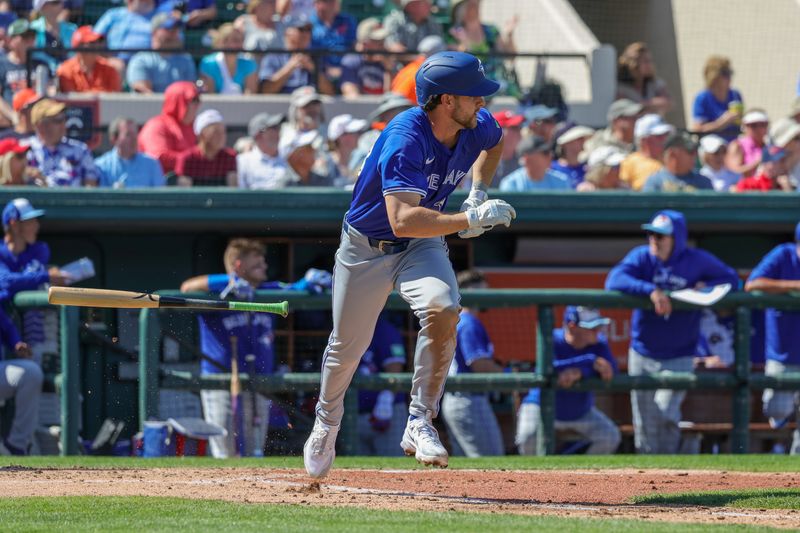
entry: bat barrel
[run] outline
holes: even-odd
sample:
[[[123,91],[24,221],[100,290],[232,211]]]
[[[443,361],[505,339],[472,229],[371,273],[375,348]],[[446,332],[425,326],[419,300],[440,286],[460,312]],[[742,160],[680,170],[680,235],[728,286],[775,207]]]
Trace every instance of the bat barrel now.
[[[159,308],[159,296],[146,293],[140,293],[128,291],[124,291],[67,287],[50,287],[48,293],[48,303],[56,305],[66,305],[86,307],[113,308]]]

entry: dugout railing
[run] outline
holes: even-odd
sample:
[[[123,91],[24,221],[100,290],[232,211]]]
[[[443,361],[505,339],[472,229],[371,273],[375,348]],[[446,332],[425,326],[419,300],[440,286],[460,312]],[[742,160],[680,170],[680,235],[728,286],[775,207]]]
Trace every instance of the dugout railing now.
[[[554,407],[556,376],[553,369],[553,349],[551,332],[555,324],[554,306],[571,304],[607,308],[651,308],[650,300],[609,291],[577,289],[491,289],[462,291],[463,305],[490,308],[536,307],[538,311],[536,358],[536,371],[528,373],[455,375],[448,378],[446,391],[522,391],[535,387],[541,387],[541,421],[543,430],[538,432],[538,453],[544,455],[555,452]],[[730,294],[712,307],[736,310],[735,362],[730,372],[672,372],[637,376],[617,375],[608,383],[596,378],[579,381],[570,390],[582,390],[628,392],[634,389],[723,390],[732,391],[732,413],[731,452],[747,454],[749,445],[750,395],[752,390],[773,389],[800,389],[800,373],[786,373],[780,376],[768,376],[750,371],[751,310],[770,307],[787,310],[800,310],[800,298],[794,295],[771,295],[739,292]],[[139,423],[155,418],[158,412],[158,395],[161,388],[191,390],[229,388],[230,375],[201,376],[195,373],[160,369],[161,327],[158,309],[143,309],[140,314]],[[357,389],[409,391],[411,383],[411,373],[398,373],[355,378],[345,398],[345,417],[342,423],[340,448],[343,454],[353,454],[356,448]],[[318,390],[319,373],[291,373],[280,376],[241,376],[243,389],[265,393],[311,391]],[[330,296],[281,291],[258,291],[258,301],[289,300],[290,310],[330,309]],[[387,303],[388,309],[405,309],[408,305],[396,294],[392,294]],[[674,302],[675,309],[693,309],[692,305]],[[179,294],[174,291],[164,291],[160,294]]]

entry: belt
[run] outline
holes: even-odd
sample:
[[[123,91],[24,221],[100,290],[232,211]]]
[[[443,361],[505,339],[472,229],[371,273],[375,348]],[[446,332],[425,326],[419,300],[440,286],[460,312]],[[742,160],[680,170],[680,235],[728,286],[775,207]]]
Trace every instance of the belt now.
[[[408,248],[410,241],[403,241],[383,240],[367,237],[369,244],[371,247],[380,251],[387,255],[395,254],[403,252]],[[351,227],[345,220],[343,223],[344,230],[349,232]]]

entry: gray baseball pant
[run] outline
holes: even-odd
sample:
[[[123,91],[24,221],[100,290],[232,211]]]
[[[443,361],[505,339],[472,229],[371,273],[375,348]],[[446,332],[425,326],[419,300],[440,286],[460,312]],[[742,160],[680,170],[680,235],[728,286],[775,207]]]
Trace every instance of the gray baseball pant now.
[[[769,389],[765,389],[762,396],[763,412],[769,419],[770,424],[774,427],[782,425],[794,416],[799,422],[798,409],[800,402],[800,393],[793,391],[788,391]],[[768,359],[765,364],[765,376],[776,376],[788,372],[800,372],[800,365],[788,365],[774,360]],[[792,455],[800,455],[800,429],[795,429],[793,433],[793,439],[790,451]]]
[[[634,442],[637,453],[648,454],[675,454],[679,452],[681,436],[679,425],[681,414],[681,404],[686,394],[683,390],[659,389],[655,390],[631,390],[632,419],[634,430]],[[693,372],[693,355],[663,360],[649,358],[640,354],[631,348],[629,349],[628,374],[632,376],[663,372]]]
[[[556,430],[568,430],[580,435],[591,443],[586,453],[594,455],[613,454],[617,449],[621,440],[621,434],[615,423],[601,411],[593,406],[585,415],[575,420],[567,421],[555,420],[554,426]],[[517,428],[515,442],[520,455],[535,455],[537,451],[536,435],[540,422],[541,413],[540,406],[535,403],[521,403],[517,415]]]
[[[444,393],[442,404],[442,414],[450,437],[454,455],[465,455],[469,457],[494,456],[503,455],[505,451],[502,437],[496,417],[486,395],[459,392],[453,393]]]
[[[376,431],[370,422],[371,413],[363,413],[358,416],[358,433],[359,441],[358,454],[365,456],[401,456],[405,455],[399,444],[402,439],[408,416],[408,407],[403,403],[394,403],[391,423],[385,431]]]
[[[338,426],[342,418],[344,395],[363,355],[370,344],[378,317],[393,288],[409,303],[420,324],[415,355],[409,414],[422,418],[429,412],[436,418],[448,370],[454,356],[460,297],[444,237],[412,239],[406,251],[394,254],[386,254],[370,246],[368,238],[353,228],[342,231],[341,243],[336,255],[333,280],[333,328],[323,357],[320,393],[316,414],[324,424]]]
[[[41,394],[43,379],[43,373],[39,365],[32,360],[20,359],[14,359],[0,362],[0,400],[14,398],[15,411],[13,421],[7,439],[8,443],[17,448],[27,450],[38,422],[39,399]]]
[[[235,457],[237,452],[232,413],[231,398],[230,392],[225,390],[201,390],[201,398],[205,421],[225,428],[229,433],[225,436],[209,437],[209,446],[212,457],[223,458]],[[245,456],[263,456],[263,450],[268,429],[271,404],[271,400],[259,394],[256,395],[256,408],[258,423],[253,424],[251,391],[242,391],[240,397],[242,410],[245,450]]]

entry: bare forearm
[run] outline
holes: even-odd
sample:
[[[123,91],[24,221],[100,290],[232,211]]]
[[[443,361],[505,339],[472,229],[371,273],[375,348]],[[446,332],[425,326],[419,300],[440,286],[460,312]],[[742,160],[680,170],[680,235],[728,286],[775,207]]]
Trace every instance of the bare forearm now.
[[[452,234],[467,229],[469,225],[465,213],[447,214],[420,206],[404,208],[395,219],[391,229],[398,238],[419,238],[434,237]]]
[[[758,278],[747,282],[744,289],[749,292],[754,291],[758,291],[776,294],[791,292],[796,291],[800,291],[800,280],[785,280],[765,278]]]
[[[481,152],[473,167],[473,187],[485,191],[488,189],[491,184],[501,158],[503,149],[503,139],[501,138],[497,145],[487,151]]]

